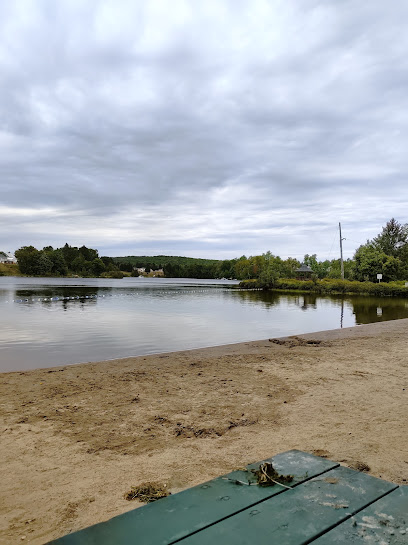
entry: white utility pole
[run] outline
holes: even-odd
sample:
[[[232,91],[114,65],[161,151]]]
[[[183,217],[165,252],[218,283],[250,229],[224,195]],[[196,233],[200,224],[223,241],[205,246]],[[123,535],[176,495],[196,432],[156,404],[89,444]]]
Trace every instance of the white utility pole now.
[[[342,241],[346,239],[342,238],[341,228],[341,224],[339,221],[339,225],[340,243],[340,252],[341,270],[341,277],[343,281],[344,279],[344,267],[343,256],[343,252]]]

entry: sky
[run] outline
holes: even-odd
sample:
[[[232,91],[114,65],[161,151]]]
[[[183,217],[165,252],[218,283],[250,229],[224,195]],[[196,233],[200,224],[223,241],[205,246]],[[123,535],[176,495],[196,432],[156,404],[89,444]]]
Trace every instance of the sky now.
[[[13,251],[25,245],[61,247],[65,244],[97,248],[100,255],[176,255],[223,259],[271,252],[284,258],[316,253],[319,259],[339,258],[338,223],[342,223],[344,256],[351,257],[358,246],[377,235],[392,216],[402,223],[408,222],[408,32],[408,2],[337,0],[99,0],[0,0],[0,250]]]

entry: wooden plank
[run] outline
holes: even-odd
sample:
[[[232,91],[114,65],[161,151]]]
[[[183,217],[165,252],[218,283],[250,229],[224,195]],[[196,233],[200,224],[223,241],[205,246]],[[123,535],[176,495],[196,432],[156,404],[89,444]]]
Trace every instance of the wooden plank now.
[[[289,492],[286,488],[276,485],[269,487],[249,486],[238,484],[235,480],[256,482],[252,472],[238,470],[200,485],[123,514],[112,519],[50,542],[55,545],[101,545],[105,544],[126,545],[132,544],[155,545],[168,545],[206,527],[275,495]],[[294,479],[290,486],[295,486],[340,465],[329,460],[296,450],[292,450],[263,461],[271,461],[279,473],[293,475]],[[248,469],[258,468],[261,462],[248,465]]]
[[[311,542],[323,533],[336,526],[356,512],[395,488],[396,485],[344,467],[338,467],[283,494],[276,496],[188,537],[183,541],[183,545],[246,545],[256,543],[256,545],[304,545]]]
[[[408,545],[408,486],[401,486],[389,494],[364,509],[339,526],[317,539],[313,544],[320,545],[368,545],[372,544],[383,545]]]

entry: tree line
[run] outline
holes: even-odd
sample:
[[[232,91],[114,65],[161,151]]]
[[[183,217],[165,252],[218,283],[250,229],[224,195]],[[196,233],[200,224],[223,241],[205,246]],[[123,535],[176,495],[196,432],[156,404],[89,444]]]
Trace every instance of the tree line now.
[[[39,251],[31,245],[19,249],[15,253],[21,273],[29,275],[46,276],[64,276],[72,274],[82,276],[108,276],[121,277],[124,272],[136,277],[140,274],[137,268],[146,268],[146,273],[162,269],[164,276],[176,278],[205,278],[248,280],[257,279],[260,285],[265,287],[272,286],[278,278],[296,278],[301,262],[293,258],[282,259],[269,251],[261,255],[223,260],[200,259],[177,256],[148,256],[100,257],[97,250],[82,246],[78,248],[66,244],[61,248],[53,249],[50,245]],[[384,282],[408,279],[408,224],[401,224],[392,217],[377,236],[357,248],[353,258],[344,261],[344,275],[346,280],[369,281],[376,281],[378,273],[382,274]],[[316,254],[305,254],[303,262],[311,268],[315,279],[341,279],[341,259],[318,261]]]
[[[210,260],[181,257],[156,256],[152,257],[144,256],[133,256],[114,258],[121,269],[131,271],[133,266],[148,266],[155,270],[162,268],[166,277],[197,278],[222,278],[242,280],[258,279],[260,285],[267,287],[273,285],[274,281],[280,278],[296,278],[301,262],[296,259],[290,257],[284,260],[268,251],[261,255],[246,257],[245,255],[231,260]],[[369,281],[377,281],[377,274],[382,274],[384,282],[408,279],[408,224],[403,225],[392,217],[375,238],[366,242],[357,249],[353,258],[344,260],[344,276],[346,280]],[[341,279],[341,258],[319,261],[316,254],[305,254],[302,262],[312,269],[314,279]]]
[[[386,223],[378,235],[356,249],[353,259],[344,260],[344,276],[346,280],[376,282],[378,273],[382,275],[382,281],[386,282],[404,280],[408,280],[408,224],[402,224],[393,218]],[[278,257],[267,253],[260,256],[251,257],[247,259],[241,258],[241,263],[238,264],[238,274],[237,279],[241,280],[248,279],[256,279],[258,287],[272,287],[279,278],[293,278],[297,276],[296,269],[300,266],[299,262],[290,258],[284,262]],[[341,259],[318,261],[316,254],[311,255],[306,254],[302,262],[309,266],[313,272],[312,279],[341,279]]]
[[[385,281],[401,280],[408,279],[408,224],[402,224],[393,218],[383,227],[381,232],[373,239],[368,241],[357,249],[354,258],[354,270],[355,280],[374,280],[377,273],[381,273]]]
[[[81,246],[80,248],[71,246],[67,242],[63,247],[54,249],[52,246],[46,246],[41,251],[32,246],[24,246],[15,252],[19,268],[21,273],[32,276],[59,276],[76,275],[86,277],[113,276],[124,277],[111,257],[99,257],[98,250]]]
[[[162,270],[165,277],[180,278],[218,278],[216,265],[221,261],[210,259],[192,258],[181,256],[168,256],[160,255],[158,256],[135,256],[117,257],[113,258],[115,262],[119,267],[121,271],[129,272],[134,276],[138,275],[137,269],[144,268],[146,273]]]

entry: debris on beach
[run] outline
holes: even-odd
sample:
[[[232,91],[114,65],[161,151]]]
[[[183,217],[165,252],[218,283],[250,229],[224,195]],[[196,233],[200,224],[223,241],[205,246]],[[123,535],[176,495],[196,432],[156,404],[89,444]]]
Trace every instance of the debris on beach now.
[[[145,482],[136,486],[132,486],[129,492],[125,493],[124,498],[129,501],[136,499],[142,502],[146,503],[150,503],[167,496],[170,495],[164,484],[156,482]]]
[[[282,339],[278,338],[272,338],[268,341],[276,344],[285,346],[290,348],[300,346],[310,346],[314,347],[319,346],[330,346],[330,344],[316,339],[306,339],[295,336],[291,337]]]
[[[259,422],[258,421],[257,419],[254,420],[246,418],[244,419],[240,419],[232,421],[229,421],[229,424],[227,428],[227,431],[237,427],[246,426],[250,426],[255,424]]]
[[[224,432],[220,430],[213,428],[197,428],[193,426],[185,426],[178,422],[174,430],[174,435],[181,437],[191,438],[193,437],[200,438],[217,437],[222,436]]]
[[[347,460],[344,460],[350,468],[354,469],[361,472],[370,472],[371,470],[370,466],[364,462],[358,461],[351,461],[347,462]]]
[[[287,475],[279,474],[270,462],[265,462],[260,465],[258,470],[251,470],[257,478],[257,484],[261,486],[272,486],[276,484],[284,485],[293,481],[294,476],[289,474]]]
[[[214,438],[222,436],[229,431],[235,428],[240,427],[250,426],[258,423],[258,419],[240,418],[242,419],[230,420],[226,426],[217,428],[196,427],[192,425],[184,425],[179,421],[174,429],[174,435],[187,438]],[[157,422],[157,417],[155,419]]]

